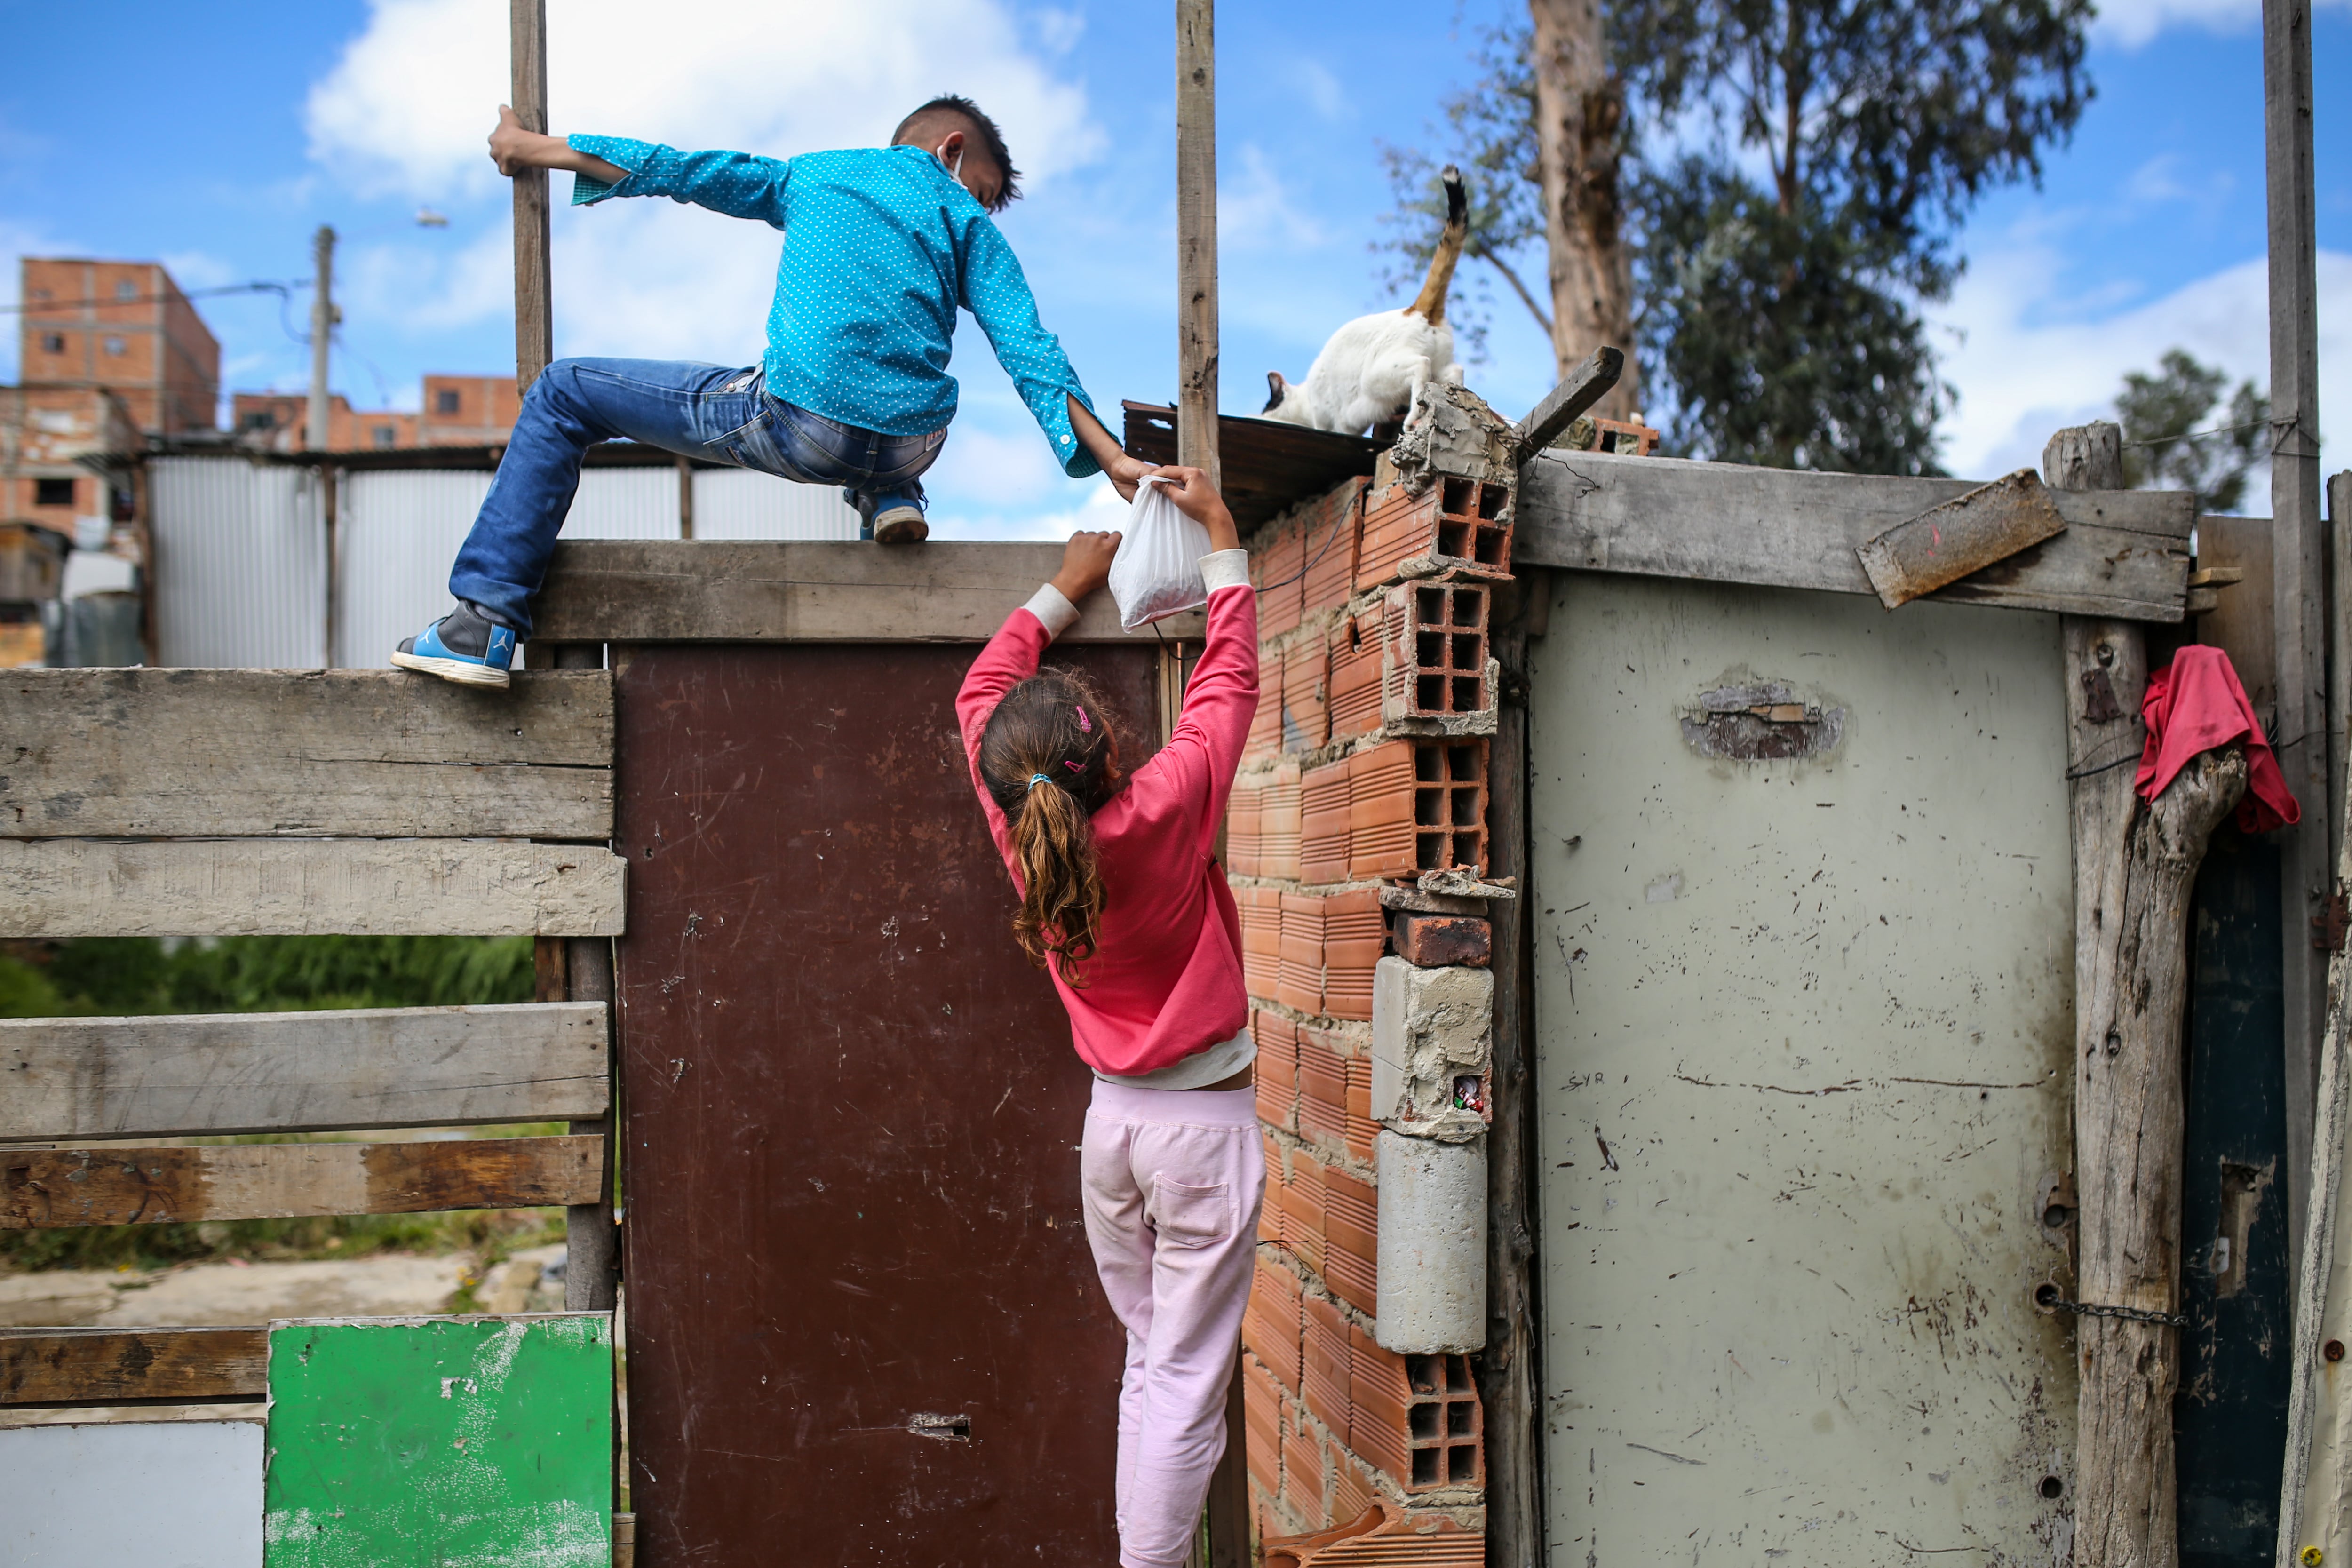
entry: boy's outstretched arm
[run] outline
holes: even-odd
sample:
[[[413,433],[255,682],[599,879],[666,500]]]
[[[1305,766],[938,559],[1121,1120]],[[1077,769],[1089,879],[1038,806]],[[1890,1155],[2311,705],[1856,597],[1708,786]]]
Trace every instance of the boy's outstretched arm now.
[[[736,217],[757,219],[782,228],[781,192],[790,164],[784,161],[732,152],[689,153],[622,138],[593,136],[562,138],[527,132],[509,106],[501,106],[499,125],[489,137],[490,155],[501,173],[511,175],[529,166],[571,171],[578,177],[572,198],[574,205],[601,201],[612,196],[667,196]],[[571,144],[577,139],[634,160],[634,168]]]
[[[1076,395],[1066,394],[1069,423],[1077,441],[1101,467],[1122,499],[1131,500],[1141,478],[1153,471],[1152,467],[1125,453],[1120,444]]]
[[[511,107],[500,105],[499,124],[488,139],[490,155],[500,174],[511,176],[530,166],[583,174],[604,184],[617,184],[628,177],[628,172],[598,156],[572,150],[563,138],[530,132],[523,128]]]

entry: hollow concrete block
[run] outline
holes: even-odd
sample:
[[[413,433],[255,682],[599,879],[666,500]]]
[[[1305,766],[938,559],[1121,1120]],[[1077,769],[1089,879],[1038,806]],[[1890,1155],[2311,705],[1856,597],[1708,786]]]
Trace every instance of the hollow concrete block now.
[[[1377,1140],[1378,1247],[1375,1341],[1384,1349],[1404,1354],[1472,1352],[1485,1346],[1486,1311],[1486,1151],[1484,1138],[1445,1142],[1383,1130]]]
[[[1494,983],[1491,970],[1467,967],[1420,968],[1392,955],[1381,959],[1374,978],[1370,1079],[1372,1120],[1418,1136],[1452,1140],[1480,1136],[1486,1128],[1482,1111],[1457,1103],[1457,1079],[1484,1078],[1489,1067]],[[1484,1105],[1483,1089],[1469,1102]]]

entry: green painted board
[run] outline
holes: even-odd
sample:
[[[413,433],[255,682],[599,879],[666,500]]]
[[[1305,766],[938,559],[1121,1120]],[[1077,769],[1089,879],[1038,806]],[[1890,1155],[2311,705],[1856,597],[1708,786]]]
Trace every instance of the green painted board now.
[[[611,1318],[604,1313],[282,1321],[270,1325],[264,1561],[268,1568],[611,1568],[612,1398]]]

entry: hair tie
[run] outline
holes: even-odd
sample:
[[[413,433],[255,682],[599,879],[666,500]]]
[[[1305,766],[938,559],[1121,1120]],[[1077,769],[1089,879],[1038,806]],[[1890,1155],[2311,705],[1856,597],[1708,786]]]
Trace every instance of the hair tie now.
[[[1032,774],[1029,781],[1028,788],[1033,790],[1038,784],[1048,784],[1053,783],[1051,777],[1045,773],[1040,773]]]
[[[1091,734],[1092,727],[1090,721],[1082,705],[1073,705],[1081,732]]]

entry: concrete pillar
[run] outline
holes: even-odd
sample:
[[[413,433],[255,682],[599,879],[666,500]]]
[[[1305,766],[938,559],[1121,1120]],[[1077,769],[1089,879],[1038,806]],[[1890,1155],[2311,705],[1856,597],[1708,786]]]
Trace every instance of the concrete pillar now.
[[[1466,1352],[1484,1348],[1486,1327],[1487,1178],[1485,1138],[1445,1142],[1383,1130],[1377,1137],[1378,1245],[1375,1339],[1382,1347],[1398,1353]]]
[[[1419,968],[1393,955],[1380,959],[1374,979],[1370,1082],[1372,1120],[1415,1136],[1456,1140],[1482,1135],[1486,1127],[1484,1080],[1489,1069],[1494,984],[1491,969],[1462,967]],[[1473,1097],[1457,1095],[1458,1079],[1479,1079]]]

